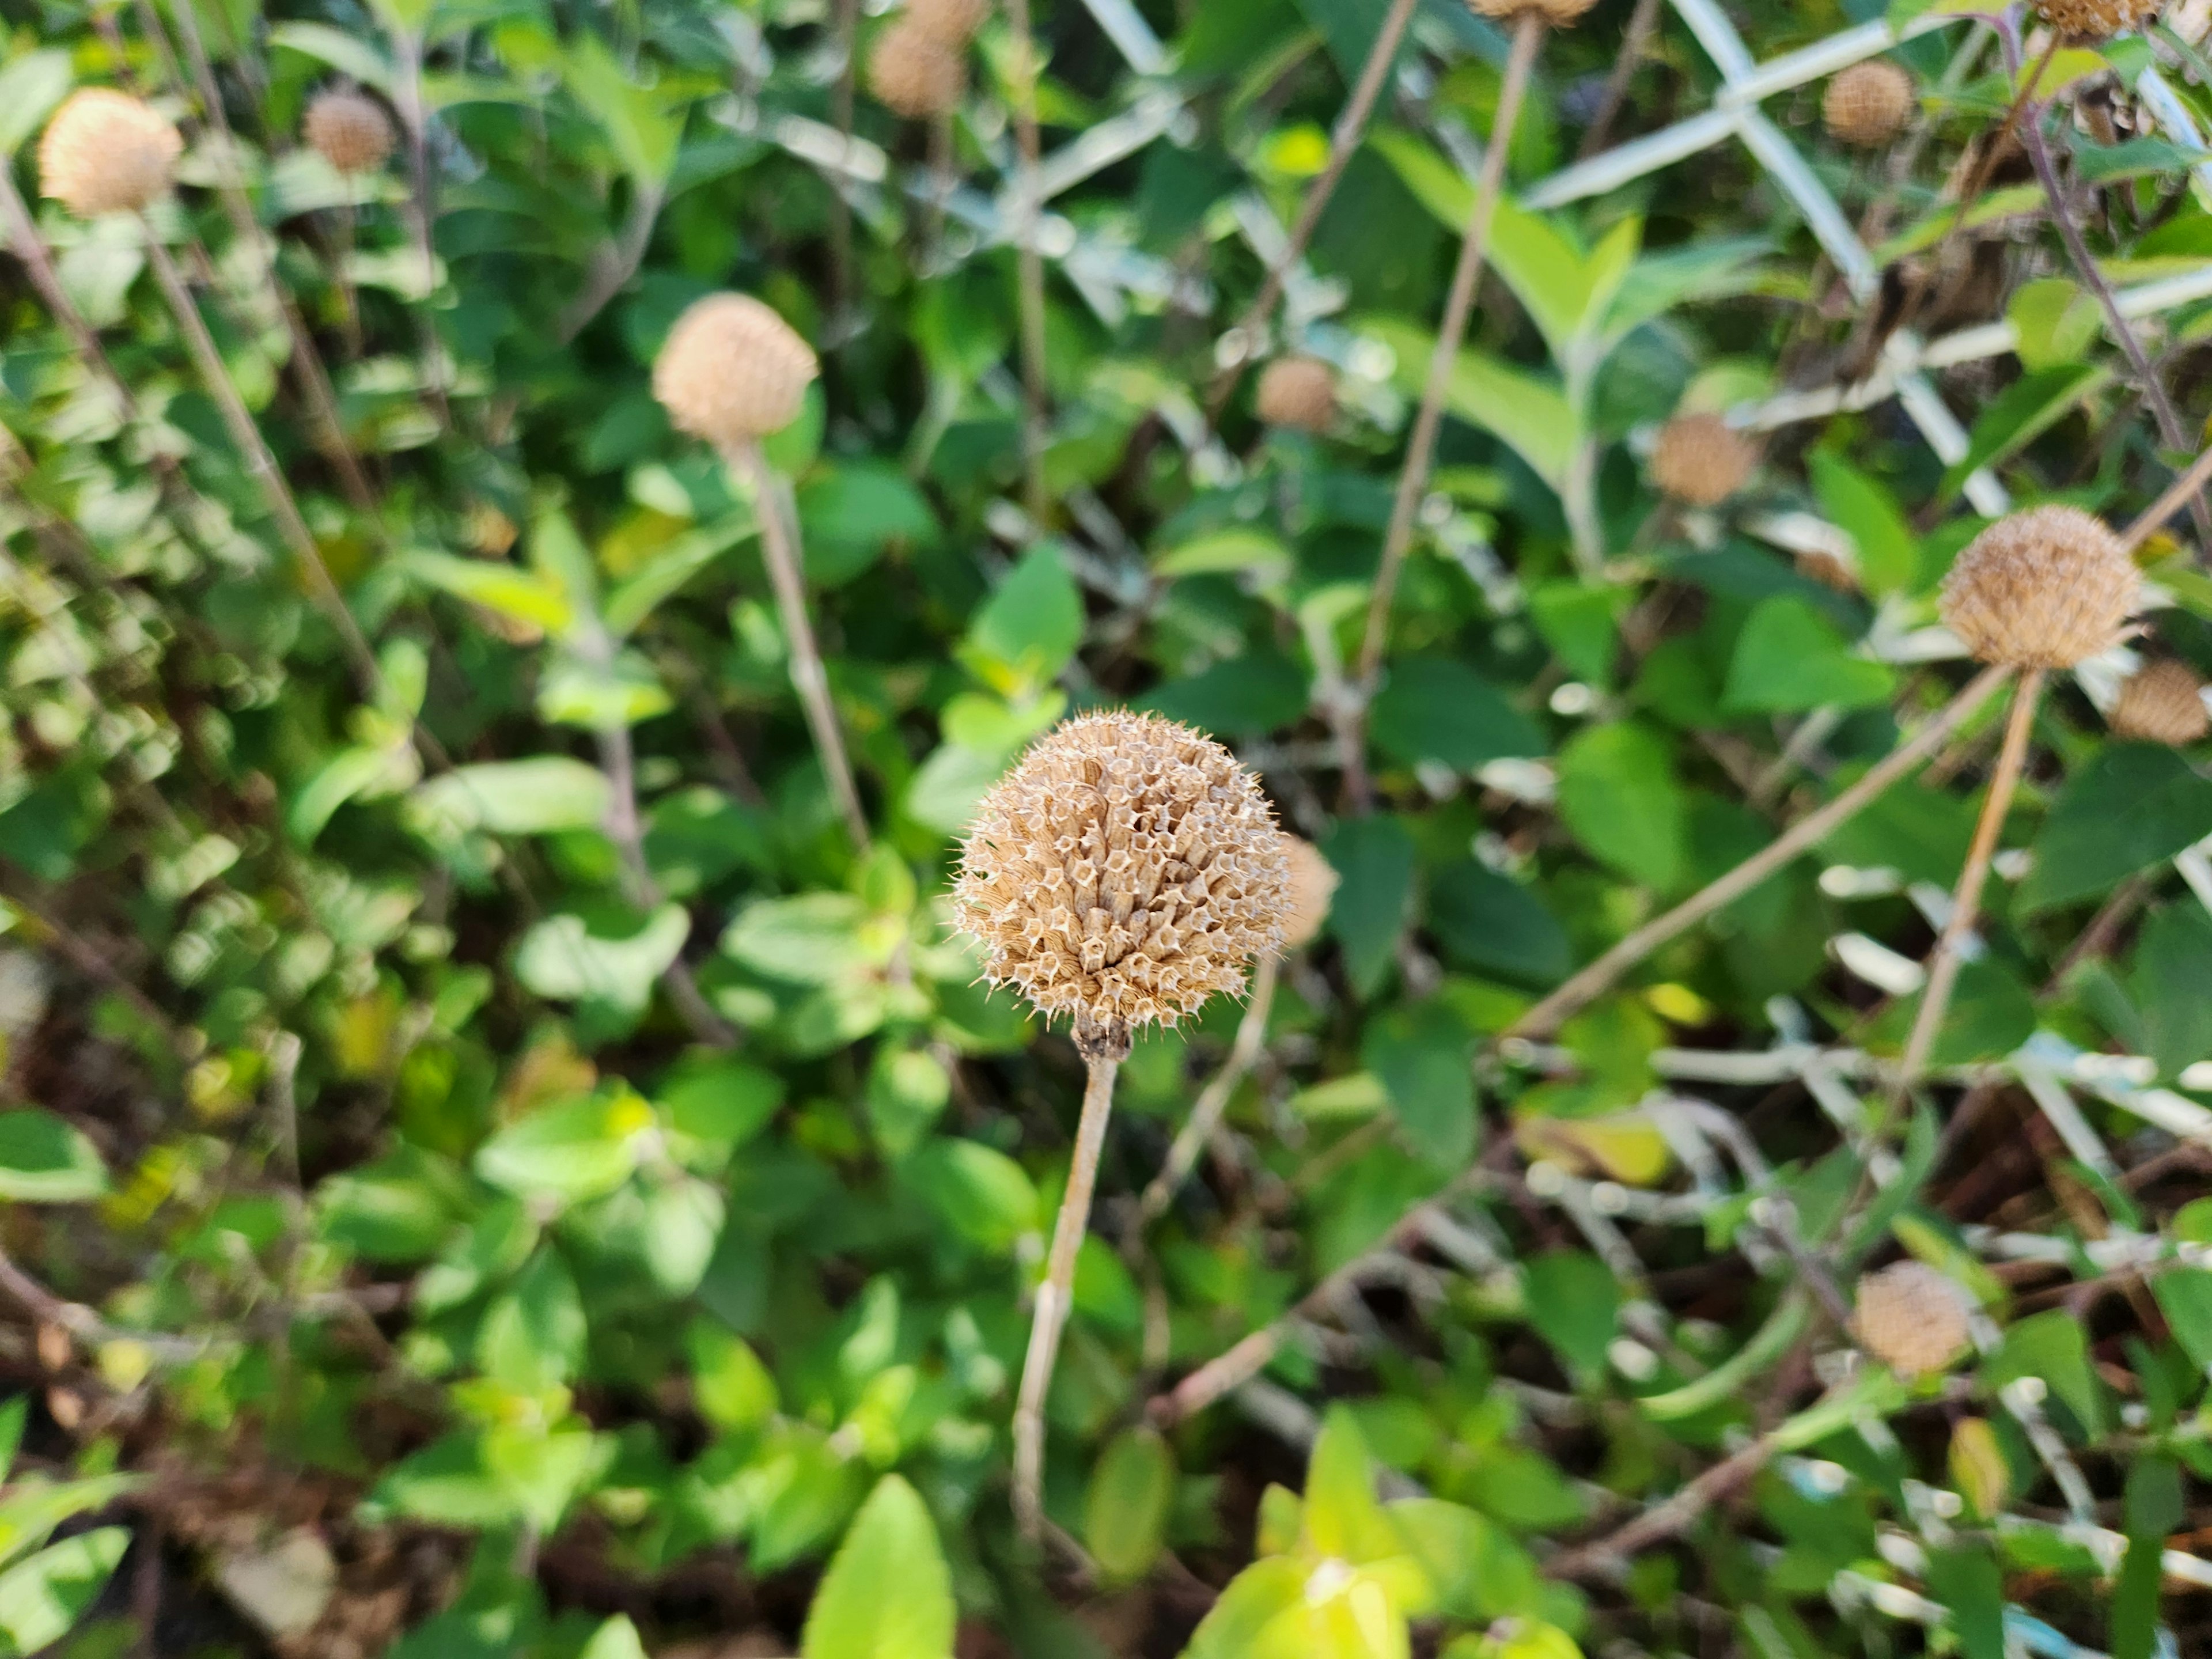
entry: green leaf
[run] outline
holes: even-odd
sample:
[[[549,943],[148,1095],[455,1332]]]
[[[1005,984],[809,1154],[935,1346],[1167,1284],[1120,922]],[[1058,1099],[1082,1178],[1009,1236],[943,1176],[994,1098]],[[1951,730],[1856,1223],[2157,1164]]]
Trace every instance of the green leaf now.
[[[1008,696],[1050,683],[1072,658],[1083,636],[1085,619],[1082,600],[1059,552],[1050,543],[1041,543],[1030,548],[974,618],[960,653],[963,662],[994,690]]]
[[[414,750],[404,739],[389,744],[343,748],[336,751],[302,787],[287,813],[287,825],[295,841],[310,846],[338,809],[351,800],[386,797],[410,787],[421,775],[420,763]]]
[[[775,1414],[779,1395],[774,1378],[749,1345],[719,1324],[702,1318],[690,1326],[687,1343],[692,1373],[694,1399],[702,1416],[713,1425],[726,1432],[745,1432],[762,1426]]]
[[[1168,578],[1210,574],[1250,574],[1265,580],[1279,580],[1290,574],[1295,564],[1293,555],[1279,538],[1266,532],[1242,526],[1207,532],[1155,555],[1152,563],[1156,574]]]
[[[2019,1319],[2006,1332],[2001,1350],[1981,1367],[1984,1384],[1993,1389],[2026,1376],[2039,1377],[2047,1386],[2052,1398],[2063,1404],[2083,1431],[2094,1437],[2105,1431],[2104,1391],[2092,1365],[2082,1327],[2073,1315],[2061,1308]]]
[[[900,1476],[884,1475],[855,1518],[823,1578],[808,1614],[801,1644],[801,1659],[951,1659],[958,1612],[935,1528],[920,1497]]]
[[[1176,1471],[1172,1452],[1157,1431],[1140,1425],[1126,1430],[1109,1443],[1093,1472],[1085,1502],[1084,1546],[1109,1582],[1133,1583],[1145,1577],[1162,1551],[1176,1487]]]
[[[2072,775],[2055,802],[2033,845],[2034,864],[2017,891],[2016,902],[2031,913],[2104,893],[2124,877],[2165,860],[2212,834],[2212,781],[2202,778],[2171,748],[2136,744],[2116,744],[2100,751]]]
[[[1861,585],[1873,596],[1913,590],[1918,583],[1919,563],[1917,537],[1887,485],[1827,450],[1814,450],[1808,458],[1808,472],[1824,515],[1852,538]]]
[[[679,1177],[652,1190],[646,1200],[642,1237],[647,1265],[660,1291],[672,1297],[687,1297],[697,1287],[711,1260],[726,1216],[721,1194],[707,1182]]]
[[[0,1111],[0,1198],[28,1202],[76,1202],[100,1196],[107,1188],[106,1170],[100,1156],[87,1137],[59,1116],[41,1108]]]
[[[789,898],[757,901],[734,919],[722,938],[722,951],[757,972],[798,984],[827,985],[848,975],[869,959],[860,932],[867,919],[866,907],[856,895],[836,892],[811,892]]]
[[[1342,945],[1346,971],[1354,988],[1363,997],[1374,995],[1393,961],[1396,944],[1405,925],[1413,885],[1415,847],[1405,827],[1388,817],[1341,819],[1322,845],[1324,855],[1341,878],[1331,904],[1328,929]]]
[[[1611,1270],[1595,1255],[1579,1252],[1555,1252],[1532,1258],[1522,1269],[1529,1322],[1586,1384],[1603,1376],[1621,1300],[1619,1285]]]
[[[1473,1034],[1440,1001],[1431,1000],[1410,1008],[1390,1009],[1370,1023],[1360,1048],[1363,1066],[1383,1084],[1407,1145],[1431,1164],[1454,1170],[1464,1165],[1474,1152],[1478,1130],[1472,1066]]]
[[[624,169],[641,185],[657,187],[665,185],[676,161],[684,122],[678,111],[689,96],[642,85],[593,34],[576,35],[562,61],[562,74],[572,92],[604,128]]]
[[[18,1654],[33,1654],[47,1648],[67,1634],[106,1586],[131,1540],[128,1528],[107,1526],[73,1536],[37,1553],[0,1575],[0,1628]]]
[[[1740,711],[1801,712],[1827,706],[1853,708],[1887,703],[1893,690],[1894,673],[1884,664],[1851,655],[1832,625],[1808,602],[1793,597],[1778,596],[1764,600],[1752,613],[1738,637],[1723,698],[1723,708]]]
[[[785,1097],[785,1085],[781,1078],[756,1066],[720,1054],[700,1054],[684,1060],[654,1092],[654,1102],[665,1116],[671,1133],[697,1143],[720,1158],[750,1140],[772,1120]]]
[[[616,1614],[602,1624],[586,1644],[577,1659],[647,1659],[646,1651],[635,1626],[626,1615]]]
[[[601,827],[612,799],[609,781],[598,769],[566,756],[546,756],[530,759],[465,765],[427,781],[412,792],[411,805],[427,821],[456,830],[478,830],[496,834],[533,835]]]
[[[1019,1164],[1002,1152],[975,1141],[946,1138],[926,1144],[901,1167],[901,1176],[922,1196],[956,1233],[994,1256],[1011,1254],[1022,1237],[1039,1231],[1041,1203],[1035,1188]]]
[[[1386,684],[1372,702],[1370,732],[1378,747],[1405,763],[1433,762],[1461,772],[1473,772],[1493,759],[1542,755],[1546,748],[1542,735],[1500,690],[1456,661],[1445,658],[1415,658],[1391,663]]]
[[[564,1000],[595,1000],[632,1012],[643,1010],[654,982],[679,954],[690,931],[690,915],[681,906],[664,905],[625,935],[597,933],[581,916],[565,913],[547,917],[526,933],[515,952],[514,970],[523,984],[539,996]]]
[[[1655,733],[1642,726],[1624,722],[1588,727],[1559,754],[1558,811],[1570,830],[1598,860],[1629,878],[1665,892],[1680,882],[1686,865],[1687,798],[1675,777],[1670,750]]]
[[[1353,1414],[1340,1404],[1328,1410],[1310,1457],[1304,1505],[1304,1544],[1317,1554],[1357,1565],[1401,1554],[1404,1543],[1377,1500],[1375,1490],[1376,1470]]]
[[[1425,915],[1430,927],[1451,958],[1470,968],[1498,975],[1518,984],[1547,988],[1565,977],[1573,966],[1568,936],[1534,890],[1474,860],[1464,859],[1442,870],[1430,883]]]
[[[602,623],[611,635],[620,640],[633,633],[657,607],[732,546],[754,533],[757,526],[747,511],[729,515],[713,526],[678,535],[609,591],[602,609]]]
[[[476,1153],[476,1172],[491,1185],[518,1194],[546,1194],[572,1201],[602,1195],[621,1185],[637,1165],[641,1137],[653,1127],[652,1113],[633,1095],[573,1098],[543,1106],[494,1136]]]
[[[562,586],[544,574],[498,561],[467,559],[416,550],[405,554],[399,562],[405,573],[442,591],[558,637],[567,635],[574,620],[574,611]]]
[[[1946,500],[1956,495],[1969,476],[1978,468],[2002,464],[2112,380],[2112,373],[2092,363],[2076,362],[2026,374],[1990,404],[1974,422],[1966,454],[1946,469],[1942,492]]]
[[[581,1367],[588,1332],[586,1312],[574,1278],[557,1250],[545,1245],[535,1253],[509,1288],[490,1304],[477,1336],[477,1359],[486,1376],[512,1392],[538,1395],[573,1380]]]
[[[1541,636],[1568,669],[1580,679],[1601,687],[1612,684],[1613,662],[1618,651],[1618,621],[1625,599],[1620,589],[1593,587],[1578,581],[1561,581],[1537,586],[1528,594],[1530,617]]]
[[[1309,706],[1307,673],[1296,663],[1279,652],[1255,650],[1222,659],[1197,672],[1157,686],[1140,705],[1173,719],[1215,733],[1265,733],[1299,720]]]
[[[73,77],[70,53],[56,48],[21,52],[0,69],[0,157],[10,156],[39,129],[70,90]]]
[[[850,460],[817,469],[794,494],[804,535],[805,568],[810,581],[825,587],[841,586],[871,568],[888,550],[932,547],[941,539],[942,531],[927,499],[895,466],[878,461]]]
[[[2181,902],[2161,907],[2148,917],[2139,937],[2129,982],[2133,1002],[2142,1012],[2148,1038],[2148,1049],[2165,1076],[2174,1077],[2194,1062],[2212,1056],[2212,920],[2197,902]]]
[[[2079,365],[2100,334],[2103,320],[2100,303],[2076,283],[2065,277],[2049,277],[2022,284],[2008,305],[2006,315],[2018,335],[2017,352],[2025,368],[2035,373]]]
[[[268,39],[270,48],[286,48],[317,60],[390,97],[393,93],[392,69],[385,56],[362,37],[323,23],[289,20],[268,27]]]
[[[1460,351],[1447,384],[1446,405],[1450,413],[1504,441],[1556,492],[1562,489],[1581,441],[1580,427],[1563,391],[1555,383],[1471,348]],[[1389,319],[1364,319],[1358,330],[1389,348],[1395,363],[1392,380],[1401,392],[1418,398],[1425,385],[1435,337],[1417,325]]]

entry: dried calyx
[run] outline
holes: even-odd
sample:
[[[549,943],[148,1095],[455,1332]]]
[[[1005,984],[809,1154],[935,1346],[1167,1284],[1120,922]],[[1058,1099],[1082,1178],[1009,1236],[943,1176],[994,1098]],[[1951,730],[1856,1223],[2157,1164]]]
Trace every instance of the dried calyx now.
[[[1240,992],[1253,958],[1280,948],[1291,893],[1287,843],[1253,775],[1221,745],[1187,727],[1157,717],[1114,711],[1072,719],[1038,742],[985,799],[965,841],[953,897],[960,927],[985,947],[985,975],[993,984],[1013,986],[1045,1016],[1072,1015],[1086,1054],[1125,1049],[1131,1031],[1150,1023],[1172,1024],[1219,992]]]
[[[1282,927],[1282,948],[1286,951],[1300,949],[1316,937],[1328,916],[1332,898],[1341,878],[1316,848],[1299,836],[1285,835],[1289,866],[1289,901]]]
[[[802,408],[807,387],[818,373],[817,359],[807,343],[769,307],[747,295],[722,292],[697,301],[678,318],[653,365],[653,392],[678,429],[725,447],[751,442],[788,425]]]
[[[2095,42],[2142,28],[2163,9],[2164,0],[2034,0],[2034,9],[2040,17],[2063,37],[2078,41]]]
[[[1856,64],[1838,74],[1830,82],[1823,98],[1822,112],[1825,127],[1840,143],[1858,148],[1876,149],[1891,142],[1904,127],[1915,108],[1917,98],[1913,78],[1901,66],[1881,58]]]
[[[1325,431],[1333,424],[1337,408],[1334,377],[1328,364],[1310,356],[1292,356],[1274,359],[1263,369],[1255,394],[1255,410],[1262,422],[1316,433]]]
[[[1571,27],[1595,4],[1595,0],[1468,0],[1470,9],[1478,15],[1496,21],[1517,21],[1525,15],[1534,14],[1553,29]]]
[[[301,126],[307,143],[341,174],[363,175],[380,169],[396,145],[393,127],[382,106],[364,94],[336,88],[319,94],[307,107]]]
[[[2053,505],[2012,514],[1989,526],[1960,553],[1942,586],[1942,618],[1978,660],[2022,669],[2069,669],[2118,642],[2139,598],[2140,577],[2124,544],[2101,520],[2076,507]]]
[[[2204,684],[2189,665],[2170,658],[2149,662],[2124,684],[2108,720],[2112,731],[2123,738],[2181,747],[2198,741],[2212,730],[2212,716],[2203,699]]]
[[[868,62],[870,89],[881,103],[900,115],[916,119],[946,113],[957,107],[967,88],[966,65],[957,43],[951,43],[910,17],[892,23],[877,40]]]
[[[41,193],[61,202],[73,214],[86,219],[116,212],[143,210],[166,192],[182,147],[181,137],[168,118],[143,101],[109,88],[90,88],[71,94],[50,120],[39,147]]]
[[[1749,436],[1730,427],[1718,415],[1699,412],[1675,416],[1662,428],[1650,463],[1652,480],[1665,495],[1691,506],[1706,507],[1718,506],[1741,489],[1757,469],[1759,447]]]
[[[1939,1271],[1918,1261],[1905,1261],[1863,1277],[1857,1285],[1852,1333],[1867,1351],[1899,1376],[1908,1380],[1946,1369],[1968,1346],[1971,1339],[1966,1297],[1960,1286]]]

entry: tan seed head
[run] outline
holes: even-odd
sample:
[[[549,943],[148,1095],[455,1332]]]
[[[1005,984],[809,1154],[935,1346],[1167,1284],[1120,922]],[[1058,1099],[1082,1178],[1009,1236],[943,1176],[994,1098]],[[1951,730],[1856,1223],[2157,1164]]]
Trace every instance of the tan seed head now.
[[[1282,928],[1282,947],[1285,951],[1302,948],[1316,937],[1328,918],[1333,896],[1340,879],[1337,872],[1314,845],[1299,836],[1285,834],[1289,864],[1289,902]]]
[[[182,138],[168,118],[143,101],[106,88],[87,88],[70,94],[49,121],[38,149],[42,194],[59,201],[79,218],[143,209],[164,194],[182,149]]]
[[[1290,854],[1255,778],[1222,745],[1186,726],[1155,716],[1117,711],[1075,717],[1048,734],[987,795],[964,842],[953,898],[959,927],[985,946],[985,975],[994,985],[1012,985],[1045,1016],[1073,1015],[1078,1041],[1112,1048],[1137,1027],[1193,1013],[1216,993],[1241,991],[1253,958],[1280,948],[1291,896]]]
[[[1595,3],[1595,0],[1467,0],[1470,9],[1479,15],[1499,21],[1517,21],[1522,15],[1534,13],[1552,28],[1563,29],[1572,27]]]
[[[1260,379],[1255,397],[1255,410],[1265,423],[1316,433],[1326,432],[1333,423],[1337,409],[1334,377],[1327,364],[1309,356],[1279,356],[1267,365]]]
[[[2203,739],[2212,728],[2212,717],[2203,697],[2203,685],[2192,668],[2175,659],[2164,659],[2150,662],[2124,683],[2108,720],[2113,733],[2124,738],[2182,747]]]
[[[678,319],[653,364],[654,394],[678,429],[723,447],[757,440],[786,427],[801,411],[807,386],[819,372],[817,356],[805,341],[769,306],[748,295],[724,291],[694,302]]]
[[[1990,525],[1960,553],[1942,586],[1942,618],[1978,660],[2019,668],[2069,669],[2117,642],[2139,596],[2139,575],[2125,546],[2101,520],[2076,507],[2052,504],[2014,514]]]
[[[364,174],[380,170],[396,146],[392,125],[380,103],[361,93],[332,88],[318,94],[307,108],[302,129],[307,143],[342,175]]]
[[[1728,425],[1721,416],[1709,413],[1690,413],[1675,416],[1662,428],[1650,461],[1651,479],[1666,495],[1694,507],[1712,507],[1726,501],[1747,483],[1758,465],[1760,450],[1753,440]]]
[[[978,31],[989,13],[991,0],[907,0],[904,15],[917,27],[935,38],[951,46],[965,45]]]
[[[1830,81],[1822,102],[1823,121],[1831,135],[1843,144],[1873,149],[1888,144],[1905,126],[1917,103],[1915,81],[1903,67],[1887,59],[1877,58],[1856,64],[1838,73]]]
[[[2164,0],[2034,0],[2035,11],[2061,35],[2074,40],[2096,42],[2140,28],[2163,9]]]
[[[1918,1261],[1906,1260],[1861,1278],[1856,1293],[1853,1334],[1867,1351],[1899,1376],[1908,1380],[1946,1369],[1969,1345],[1968,1306],[1962,1288],[1941,1272]]]
[[[961,50],[908,17],[894,22],[878,38],[868,62],[870,90],[886,107],[908,118],[922,118],[946,113],[957,107],[967,87],[966,66]]]

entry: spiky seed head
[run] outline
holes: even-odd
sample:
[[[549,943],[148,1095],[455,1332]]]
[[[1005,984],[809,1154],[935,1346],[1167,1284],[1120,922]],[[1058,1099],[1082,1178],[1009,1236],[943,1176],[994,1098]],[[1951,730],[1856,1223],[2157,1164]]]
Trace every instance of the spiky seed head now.
[[[1839,143],[1857,148],[1875,149],[1888,144],[1904,127],[1917,103],[1914,79],[1901,65],[1879,57],[1850,66],[1831,79],[1823,98],[1822,114],[1826,129]]]
[[[2203,700],[2204,684],[2187,665],[2170,658],[2150,662],[2124,683],[2108,720],[2113,733],[2124,738],[2182,747],[2203,739],[2212,728],[2212,716]]]
[[[1908,1380],[1944,1370],[1968,1346],[1971,1338],[1966,1294],[1954,1281],[1926,1263],[1908,1259],[1861,1278],[1856,1292],[1853,1333],[1867,1351],[1899,1376]]]
[[[1717,507],[1747,484],[1759,463],[1759,447],[1751,437],[1729,426],[1718,414],[1695,412],[1674,416],[1662,428],[1650,463],[1652,480],[1665,495],[1692,507]]]
[[[1341,878],[1316,847],[1299,836],[1284,835],[1289,864],[1289,901],[1282,927],[1282,947],[1285,951],[1302,948],[1316,938],[1328,918],[1333,896]]]
[[[342,88],[328,88],[318,94],[307,108],[302,125],[306,142],[338,173],[348,175],[367,174],[381,169],[395,147],[396,137],[392,124],[381,105],[365,94]]]
[[[1467,0],[1470,9],[1479,15],[1499,21],[1517,21],[1523,15],[1532,13],[1540,17],[1547,26],[1559,30],[1571,27],[1595,3],[1595,0]]]
[[[923,118],[945,113],[957,107],[967,88],[966,64],[957,45],[951,44],[908,16],[894,22],[878,37],[868,64],[869,85],[878,100],[897,114],[911,118]]]
[[[2100,520],[2075,507],[2052,504],[2008,515],[1987,527],[1960,554],[1941,589],[1941,617],[1978,660],[2019,668],[2067,669],[2117,643],[2138,599],[2140,577],[2124,544]]]
[[[2166,0],[2034,0],[2035,11],[2062,36],[2078,41],[2097,42],[2140,28],[2161,10]]]
[[[40,143],[39,160],[42,194],[61,202],[72,214],[83,218],[144,209],[164,194],[182,149],[181,137],[167,118],[142,100],[107,88],[86,88],[71,94],[51,118]]]
[[[787,426],[800,412],[807,386],[818,373],[817,359],[807,343],[770,307],[748,295],[723,291],[698,300],[679,317],[654,362],[653,388],[677,429],[723,447],[754,441]]]
[[[1337,408],[1334,376],[1327,364],[1311,357],[1295,356],[1277,358],[1269,362],[1261,375],[1255,396],[1256,411],[1265,423],[1316,433],[1324,432],[1333,424]]]
[[[949,46],[963,46],[975,34],[990,12],[991,0],[906,0],[905,15],[915,26]]]
[[[1038,741],[985,798],[964,841],[953,899],[959,927],[985,947],[985,975],[994,985],[1012,985],[1045,1016],[1073,1015],[1078,1040],[1109,1050],[1138,1027],[1194,1013],[1215,993],[1241,991],[1253,958],[1280,948],[1291,897],[1290,854],[1255,778],[1224,746],[1186,726],[1152,715],[1115,710],[1071,719]]]

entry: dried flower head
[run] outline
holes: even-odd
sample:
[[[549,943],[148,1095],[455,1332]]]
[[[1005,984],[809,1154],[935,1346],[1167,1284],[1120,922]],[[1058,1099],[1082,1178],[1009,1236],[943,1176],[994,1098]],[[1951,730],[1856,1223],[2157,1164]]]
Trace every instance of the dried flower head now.
[[[2125,546],[2101,520],[2078,508],[2054,504],[2014,514],[1987,526],[1960,555],[1942,586],[1942,618],[1978,660],[2020,668],[2069,669],[2115,644],[2138,599],[2139,575]]]
[[[1263,370],[1257,386],[1255,405],[1261,419],[1268,424],[1317,433],[1326,431],[1333,423],[1336,410],[1335,378],[1327,364],[1311,357],[1294,356],[1273,359]]]
[[[966,839],[953,896],[959,927],[983,945],[989,981],[1014,987],[1046,1016],[1073,1015],[1079,1041],[1113,1048],[1137,1027],[1193,1013],[1215,993],[1241,991],[1252,958],[1279,948],[1291,896],[1290,856],[1255,778],[1222,745],[1185,726],[1157,717],[1118,711],[1073,718],[1041,739],[985,798]]]
[[[1969,1345],[1968,1307],[1962,1288],[1941,1272],[1918,1261],[1906,1260],[1863,1277],[1856,1286],[1853,1332],[1866,1350],[1899,1376],[1907,1380],[1946,1369]]]
[[[750,296],[724,291],[694,302],[678,319],[655,361],[653,380],[654,394],[678,429],[720,446],[755,441],[787,425],[800,411],[807,387],[819,371],[814,351],[772,308]]]
[[[2212,727],[2212,713],[2209,713],[2203,695],[2204,684],[2187,665],[2170,658],[2152,661],[2124,683],[2108,720],[2113,733],[2124,738],[2182,747],[2202,739]]]
[[[1595,0],[1468,0],[1470,9],[1478,15],[1496,21],[1518,21],[1523,15],[1534,13],[1552,28],[1571,27],[1595,3]]]
[[[393,125],[380,103],[360,92],[332,88],[315,95],[303,118],[303,132],[308,144],[341,174],[364,174],[380,170],[393,151],[396,141]]]
[[[1285,834],[1285,838],[1289,862],[1289,902],[1282,927],[1282,949],[1288,951],[1302,948],[1316,937],[1328,916],[1332,897],[1340,880],[1339,873],[1315,846],[1303,838]]]
[[[1759,460],[1759,449],[1754,440],[1729,426],[1720,416],[1709,413],[1687,413],[1672,417],[1662,428],[1650,459],[1651,479],[1666,495],[1692,506],[1711,508],[1724,501],[1747,484]]]
[[[878,100],[892,111],[911,119],[945,114],[956,107],[967,88],[966,65],[961,50],[908,17],[894,22],[878,37],[868,63],[869,87]]]
[[[948,45],[963,45],[975,34],[989,13],[991,0],[906,0],[905,15],[915,26]]]
[[[2041,17],[2063,36],[2071,40],[2094,42],[2140,28],[2162,9],[2165,0],[2034,0],[2034,9]]]
[[[1900,64],[1879,57],[1851,65],[1831,79],[1822,101],[1823,122],[1832,136],[1843,144],[1868,149],[1880,148],[1890,143],[1904,127],[1917,105],[1917,90],[1912,76]]]
[[[42,194],[59,201],[79,218],[144,209],[165,192],[182,149],[182,138],[168,118],[140,100],[108,88],[87,88],[70,94],[49,121],[38,149]]]

